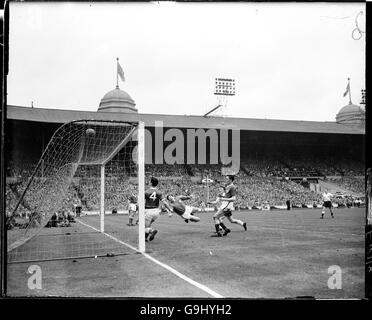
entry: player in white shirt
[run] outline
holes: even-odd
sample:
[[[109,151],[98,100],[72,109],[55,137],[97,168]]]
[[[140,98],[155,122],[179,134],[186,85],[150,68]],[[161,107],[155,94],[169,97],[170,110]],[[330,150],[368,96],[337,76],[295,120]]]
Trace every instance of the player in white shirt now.
[[[247,228],[246,223],[240,220],[232,218],[232,212],[234,209],[234,204],[233,202],[236,198],[236,186],[233,184],[234,180],[234,176],[229,175],[227,178],[228,182],[226,187],[219,188],[221,192],[218,196],[216,200],[209,204],[216,204],[221,203],[217,208],[217,213],[213,217],[215,223],[216,233],[219,238],[220,235],[220,226],[224,231],[223,236],[225,236],[232,231],[224,225],[222,221],[225,217],[232,223],[238,224],[243,227],[246,232]]]
[[[138,225],[138,217],[135,225],[133,222],[135,216],[138,211],[137,200],[134,194],[133,193],[130,197],[128,202],[129,202],[128,210],[129,212],[129,221],[127,225],[130,226],[135,226],[137,223]]]
[[[323,203],[322,208],[321,219],[325,218],[324,217],[326,207],[327,208],[329,208],[331,215],[332,218],[334,218],[333,212],[332,209],[332,204],[331,199],[333,195],[332,194],[328,192],[324,192],[323,194],[322,192]]]

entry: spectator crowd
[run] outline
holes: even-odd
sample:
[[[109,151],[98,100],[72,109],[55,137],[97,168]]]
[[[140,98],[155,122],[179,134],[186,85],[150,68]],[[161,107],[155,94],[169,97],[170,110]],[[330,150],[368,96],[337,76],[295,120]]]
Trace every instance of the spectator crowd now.
[[[300,183],[293,182],[290,177],[314,177],[337,176],[339,178],[330,180],[348,190],[360,193],[364,193],[364,178],[358,176],[363,175],[363,165],[359,163],[333,159],[326,161],[322,161],[315,159],[303,159],[247,158],[241,164],[236,181],[238,194],[235,206],[242,208],[261,208],[265,206],[285,206],[288,199],[294,207],[318,205],[322,203],[321,196]],[[61,182],[53,181],[46,183],[37,183],[49,178],[36,176],[17,211],[18,217],[24,217],[32,215],[37,205],[43,204],[43,215],[54,214],[61,214],[69,216],[76,206],[81,206],[83,210],[99,210],[100,202],[100,189],[99,166],[92,170],[80,169],[75,173],[74,180],[67,182],[69,188],[56,187]],[[155,176],[161,179],[160,188],[164,194],[183,195],[193,195],[188,204],[199,207],[205,207],[208,201],[216,199],[218,192],[218,188],[224,181],[221,165],[145,165],[146,177]],[[137,194],[137,179],[125,174],[117,174],[119,168],[116,163],[116,169],[108,168],[105,184],[105,205],[107,210],[122,210],[127,208],[129,197],[133,194]],[[24,167],[9,162],[7,169],[6,200],[6,209],[7,217],[11,216],[23,191],[26,187],[35,165],[26,162]],[[335,200],[344,205],[353,203],[352,199],[346,197]],[[214,182],[203,183],[202,178],[210,178]],[[45,212],[47,208],[52,208],[53,212]]]

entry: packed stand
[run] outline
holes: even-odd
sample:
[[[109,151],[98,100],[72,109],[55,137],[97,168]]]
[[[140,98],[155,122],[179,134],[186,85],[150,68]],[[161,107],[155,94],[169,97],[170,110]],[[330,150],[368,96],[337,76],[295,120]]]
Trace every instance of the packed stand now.
[[[161,164],[157,165],[151,164],[146,164],[145,167],[145,174],[148,175],[153,175],[161,178],[162,177],[179,177],[187,175],[187,171],[184,165],[174,164],[175,165],[165,164]]]
[[[251,208],[255,207],[285,205],[288,199],[293,206],[318,205],[322,203],[320,195],[303,186],[282,177],[291,177],[291,173],[314,174],[340,175],[342,177],[331,181],[353,192],[364,194],[364,179],[355,177],[363,173],[363,165],[356,162],[333,159],[322,161],[314,159],[300,160],[287,159],[279,160],[272,157],[263,159],[258,158],[248,159],[241,163],[241,170],[237,176],[238,197],[235,206],[243,208]],[[221,165],[145,165],[146,177],[155,176],[161,179],[160,188],[165,194],[192,194],[193,198],[187,203],[199,207],[205,207],[207,200],[213,200],[217,197],[218,187],[222,182]],[[70,186],[61,210],[72,211],[76,203],[80,203],[83,210],[94,211],[99,210],[100,202],[100,190],[99,167],[95,165],[94,169],[81,167],[76,171],[74,183]],[[113,169],[107,168],[105,200],[107,211],[115,208],[119,210],[127,209],[128,200],[131,195],[137,193],[136,179],[130,179],[127,170],[118,167]],[[8,163],[7,177],[14,178],[12,183],[6,183],[6,214],[10,216],[35,167],[35,163],[28,162],[24,167],[19,167],[14,163]],[[21,217],[31,213],[25,200],[19,207],[18,212]],[[207,176],[215,181],[211,184],[198,183],[191,179],[196,177],[204,178]],[[339,202],[347,205],[349,199],[339,198]],[[345,176],[351,172],[354,176]],[[31,197],[31,201],[37,201]],[[31,207],[35,206],[31,203]]]
[[[329,181],[349,191],[360,194],[364,194],[365,192],[365,181],[363,178],[357,177],[352,177],[348,176],[350,177],[343,177],[336,179],[329,179]]]

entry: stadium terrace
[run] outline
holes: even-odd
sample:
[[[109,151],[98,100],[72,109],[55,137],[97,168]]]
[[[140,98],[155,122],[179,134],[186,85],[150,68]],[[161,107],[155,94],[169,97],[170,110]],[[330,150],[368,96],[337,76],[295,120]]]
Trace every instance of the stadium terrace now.
[[[334,205],[344,207],[359,204],[364,194],[364,160],[365,114],[362,108],[351,103],[341,108],[333,122],[252,119],[205,116],[190,116],[138,113],[134,100],[118,86],[103,96],[96,112],[7,106],[7,120],[5,141],[6,155],[8,211],[13,207],[27,185],[27,181],[38,165],[38,176],[42,178],[48,165],[45,161],[39,161],[53,135],[61,126],[78,120],[99,121],[107,123],[120,121],[129,125],[142,121],[145,126],[145,177],[155,176],[162,180],[165,193],[187,193],[195,195],[194,203],[200,207],[205,207],[208,201],[218,194],[218,184],[223,183],[225,174],[235,174],[239,182],[239,191],[242,195],[235,203],[235,209],[266,209],[285,208],[289,205],[295,208],[316,208],[322,204],[321,195],[324,190],[339,194],[334,200]],[[125,212],[130,194],[136,188],[134,179],[137,175],[135,162],[136,146],[136,133],[106,168],[106,194],[111,194],[105,204],[105,209]],[[99,211],[99,172],[81,165],[74,175],[70,189],[65,205],[68,211],[72,203],[81,203],[84,211],[95,212]],[[97,142],[102,147],[116,137],[112,131],[111,136]],[[97,146],[92,145],[92,151],[97,150]],[[67,146],[62,144],[61,150]]]
[[[97,112],[93,112],[8,106],[7,111],[6,143],[8,171],[7,178],[9,182],[34,167],[55,130],[64,123],[80,119],[91,119],[106,121],[144,122],[146,135],[145,155],[147,175],[153,174],[162,179],[184,180],[197,182],[208,176],[217,182],[221,177],[223,167],[233,162],[239,167],[235,171],[243,185],[255,181],[256,185],[267,184],[267,179],[282,178],[297,182],[307,179],[307,189],[324,187],[325,183],[338,184],[338,191],[346,191],[354,195],[362,195],[361,185],[364,174],[364,145],[365,129],[359,106],[349,105],[342,108],[336,117],[337,121],[329,122],[277,120],[148,114],[138,113],[133,100],[123,90],[115,89],[106,94],[102,100]],[[259,196],[239,201],[243,207],[261,207],[268,202],[272,205],[285,205],[285,197],[290,197],[293,192],[278,195],[277,200]],[[295,201],[298,206],[313,205],[317,197],[311,196],[306,199]],[[184,136],[183,140],[174,142],[174,136]]]

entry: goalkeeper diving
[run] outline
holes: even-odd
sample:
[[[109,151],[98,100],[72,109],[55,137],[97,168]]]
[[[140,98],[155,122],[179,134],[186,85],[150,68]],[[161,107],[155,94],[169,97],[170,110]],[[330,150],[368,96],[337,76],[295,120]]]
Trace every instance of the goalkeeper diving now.
[[[167,195],[167,199],[169,202],[170,207],[172,208],[172,212],[176,213],[178,215],[187,223],[190,221],[193,222],[199,222],[201,219],[193,214],[198,211],[198,208],[193,207],[186,205],[183,201],[189,200],[192,198],[189,196],[177,196],[175,197],[171,195]]]

